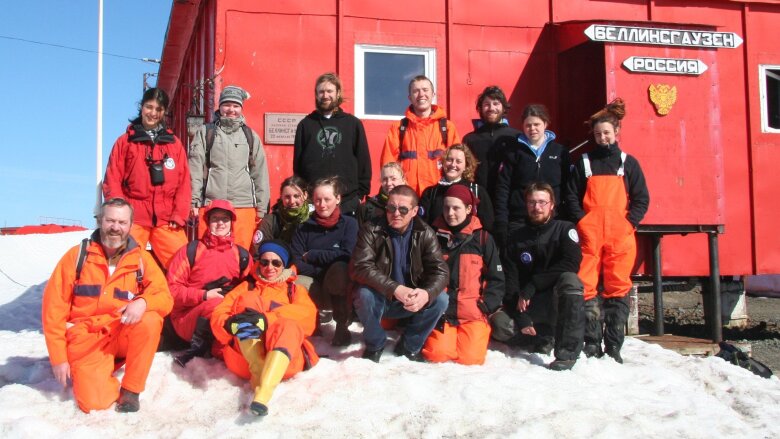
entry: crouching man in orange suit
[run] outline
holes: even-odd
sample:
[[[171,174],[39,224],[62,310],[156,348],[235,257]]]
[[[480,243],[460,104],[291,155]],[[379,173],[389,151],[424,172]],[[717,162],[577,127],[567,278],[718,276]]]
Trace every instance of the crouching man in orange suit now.
[[[74,395],[79,408],[85,412],[106,409],[116,402],[116,412],[134,412],[140,409],[139,394],[143,391],[159,341],[164,316],[172,310],[173,302],[164,275],[152,257],[129,236],[133,218],[133,210],[126,200],[115,197],[103,203],[98,218],[100,228],[81,244],[70,249],[58,263],[43,293],[42,310],[43,329],[54,376],[65,388],[68,378],[72,380]],[[124,363],[125,371],[121,384],[113,375]]]

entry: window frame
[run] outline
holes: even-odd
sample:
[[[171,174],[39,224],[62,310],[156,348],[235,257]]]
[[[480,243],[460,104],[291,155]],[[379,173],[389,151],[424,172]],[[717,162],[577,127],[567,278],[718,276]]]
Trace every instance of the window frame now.
[[[774,128],[769,125],[769,113],[767,94],[767,78],[771,76],[780,83],[780,65],[760,64],[759,69],[760,106],[761,118],[761,129],[762,133],[769,133],[780,134],[780,128]]]
[[[404,109],[399,109],[400,113],[390,115],[368,114],[365,111],[365,53],[382,53],[406,55],[424,55],[424,75],[431,79],[435,92],[436,88],[436,49],[428,47],[406,46],[397,46],[366,44],[356,44],[354,47],[354,108],[355,116],[361,119],[384,120],[397,120],[404,117]],[[434,95],[433,103],[436,104],[436,95]]]

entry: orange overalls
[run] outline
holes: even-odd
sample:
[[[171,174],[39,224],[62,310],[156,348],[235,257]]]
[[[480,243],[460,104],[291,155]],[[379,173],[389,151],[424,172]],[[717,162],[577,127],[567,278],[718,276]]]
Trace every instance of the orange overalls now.
[[[97,409],[106,409],[118,399],[120,384],[112,374],[125,361],[125,373],[120,386],[132,392],[142,393],[158,345],[164,317],[172,310],[173,302],[165,278],[152,256],[137,246],[131,238],[111,275],[101,244],[93,242],[87,247],[87,255],[78,283],[75,278],[79,246],[73,248],[65,254],[56,267],[43,293],[42,306],[42,322],[51,364],[57,365],[67,361],[70,365],[74,396],[80,409],[86,412]],[[148,306],[140,322],[130,325],[122,324],[119,310],[133,300],[145,300]],[[99,234],[93,234],[93,241],[99,238]]]
[[[599,275],[603,271],[603,298],[621,298],[627,295],[633,284],[630,277],[636,258],[636,240],[633,226],[627,219],[628,197],[624,181],[624,167],[627,153],[621,153],[621,165],[616,175],[593,175],[588,154],[582,155],[586,179],[586,190],[582,203],[586,215],[577,224],[583,256],[578,275],[584,285],[584,300],[588,301],[596,297]]]
[[[250,289],[248,282],[243,282],[230,292],[214,310],[211,317],[211,325],[215,338],[226,346],[223,352],[225,363],[229,370],[245,379],[257,379],[250,373],[250,366],[239,348],[238,339],[225,331],[224,324],[233,315],[244,312],[246,308],[252,308],[265,315],[267,323],[257,354],[265,357],[273,351],[282,351],[291,359],[284,373],[284,380],[298,373],[313,366],[320,360],[308,338],[315,330],[317,308],[311,300],[305,288],[294,283],[297,276],[294,272],[286,281],[268,282],[259,278],[256,272],[257,264],[251,275],[255,281],[255,287]]]

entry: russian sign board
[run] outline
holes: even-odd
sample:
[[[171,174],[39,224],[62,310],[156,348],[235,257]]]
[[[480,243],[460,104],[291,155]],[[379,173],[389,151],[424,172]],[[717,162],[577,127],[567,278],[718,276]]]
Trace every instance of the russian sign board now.
[[[267,144],[293,145],[298,123],[307,115],[300,113],[265,113],[264,118],[264,142]]]
[[[633,44],[694,47],[703,48],[735,48],[741,45],[743,41],[740,36],[732,32],[719,32],[698,30],[670,29],[594,24],[585,29],[584,34],[593,41]]]
[[[707,69],[707,65],[700,60],[696,59],[660,58],[652,57],[632,56],[623,61],[623,66],[632,72],[645,73],[673,74],[680,75],[692,75],[696,76],[704,73]]]

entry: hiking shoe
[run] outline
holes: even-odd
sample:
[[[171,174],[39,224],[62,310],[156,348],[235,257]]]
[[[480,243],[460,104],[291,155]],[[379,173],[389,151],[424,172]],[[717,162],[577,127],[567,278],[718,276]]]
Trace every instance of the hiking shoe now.
[[[370,360],[376,363],[378,363],[380,359],[383,352],[384,348],[381,348],[377,350],[373,350],[365,349],[361,356],[361,358]]]
[[[257,416],[266,416],[268,413],[268,408],[266,405],[256,401],[254,401],[250,404],[249,408],[251,412]]]
[[[589,358],[593,357],[600,358],[603,356],[603,352],[601,348],[600,344],[590,343],[586,343],[583,349],[583,353]]]
[[[139,393],[132,392],[123,388],[120,388],[120,393],[115,408],[116,412],[126,413],[135,412],[139,411],[140,407],[139,397]]]
[[[334,336],[331,343],[332,346],[341,347],[349,346],[352,340],[350,331],[347,324],[337,324],[335,331]]]
[[[606,355],[610,357],[620,364],[623,364],[623,360],[620,354],[620,350],[619,348],[611,347],[607,347],[605,350]]]
[[[428,362],[422,354],[421,351],[413,352],[409,351],[404,345],[402,339],[396,346],[393,353],[397,356],[404,356],[410,361],[417,362],[426,363]]]
[[[576,360],[561,360],[557,359],[548,365],[550,370],[559,371],[569,370],[572,369],[576,362]]]

